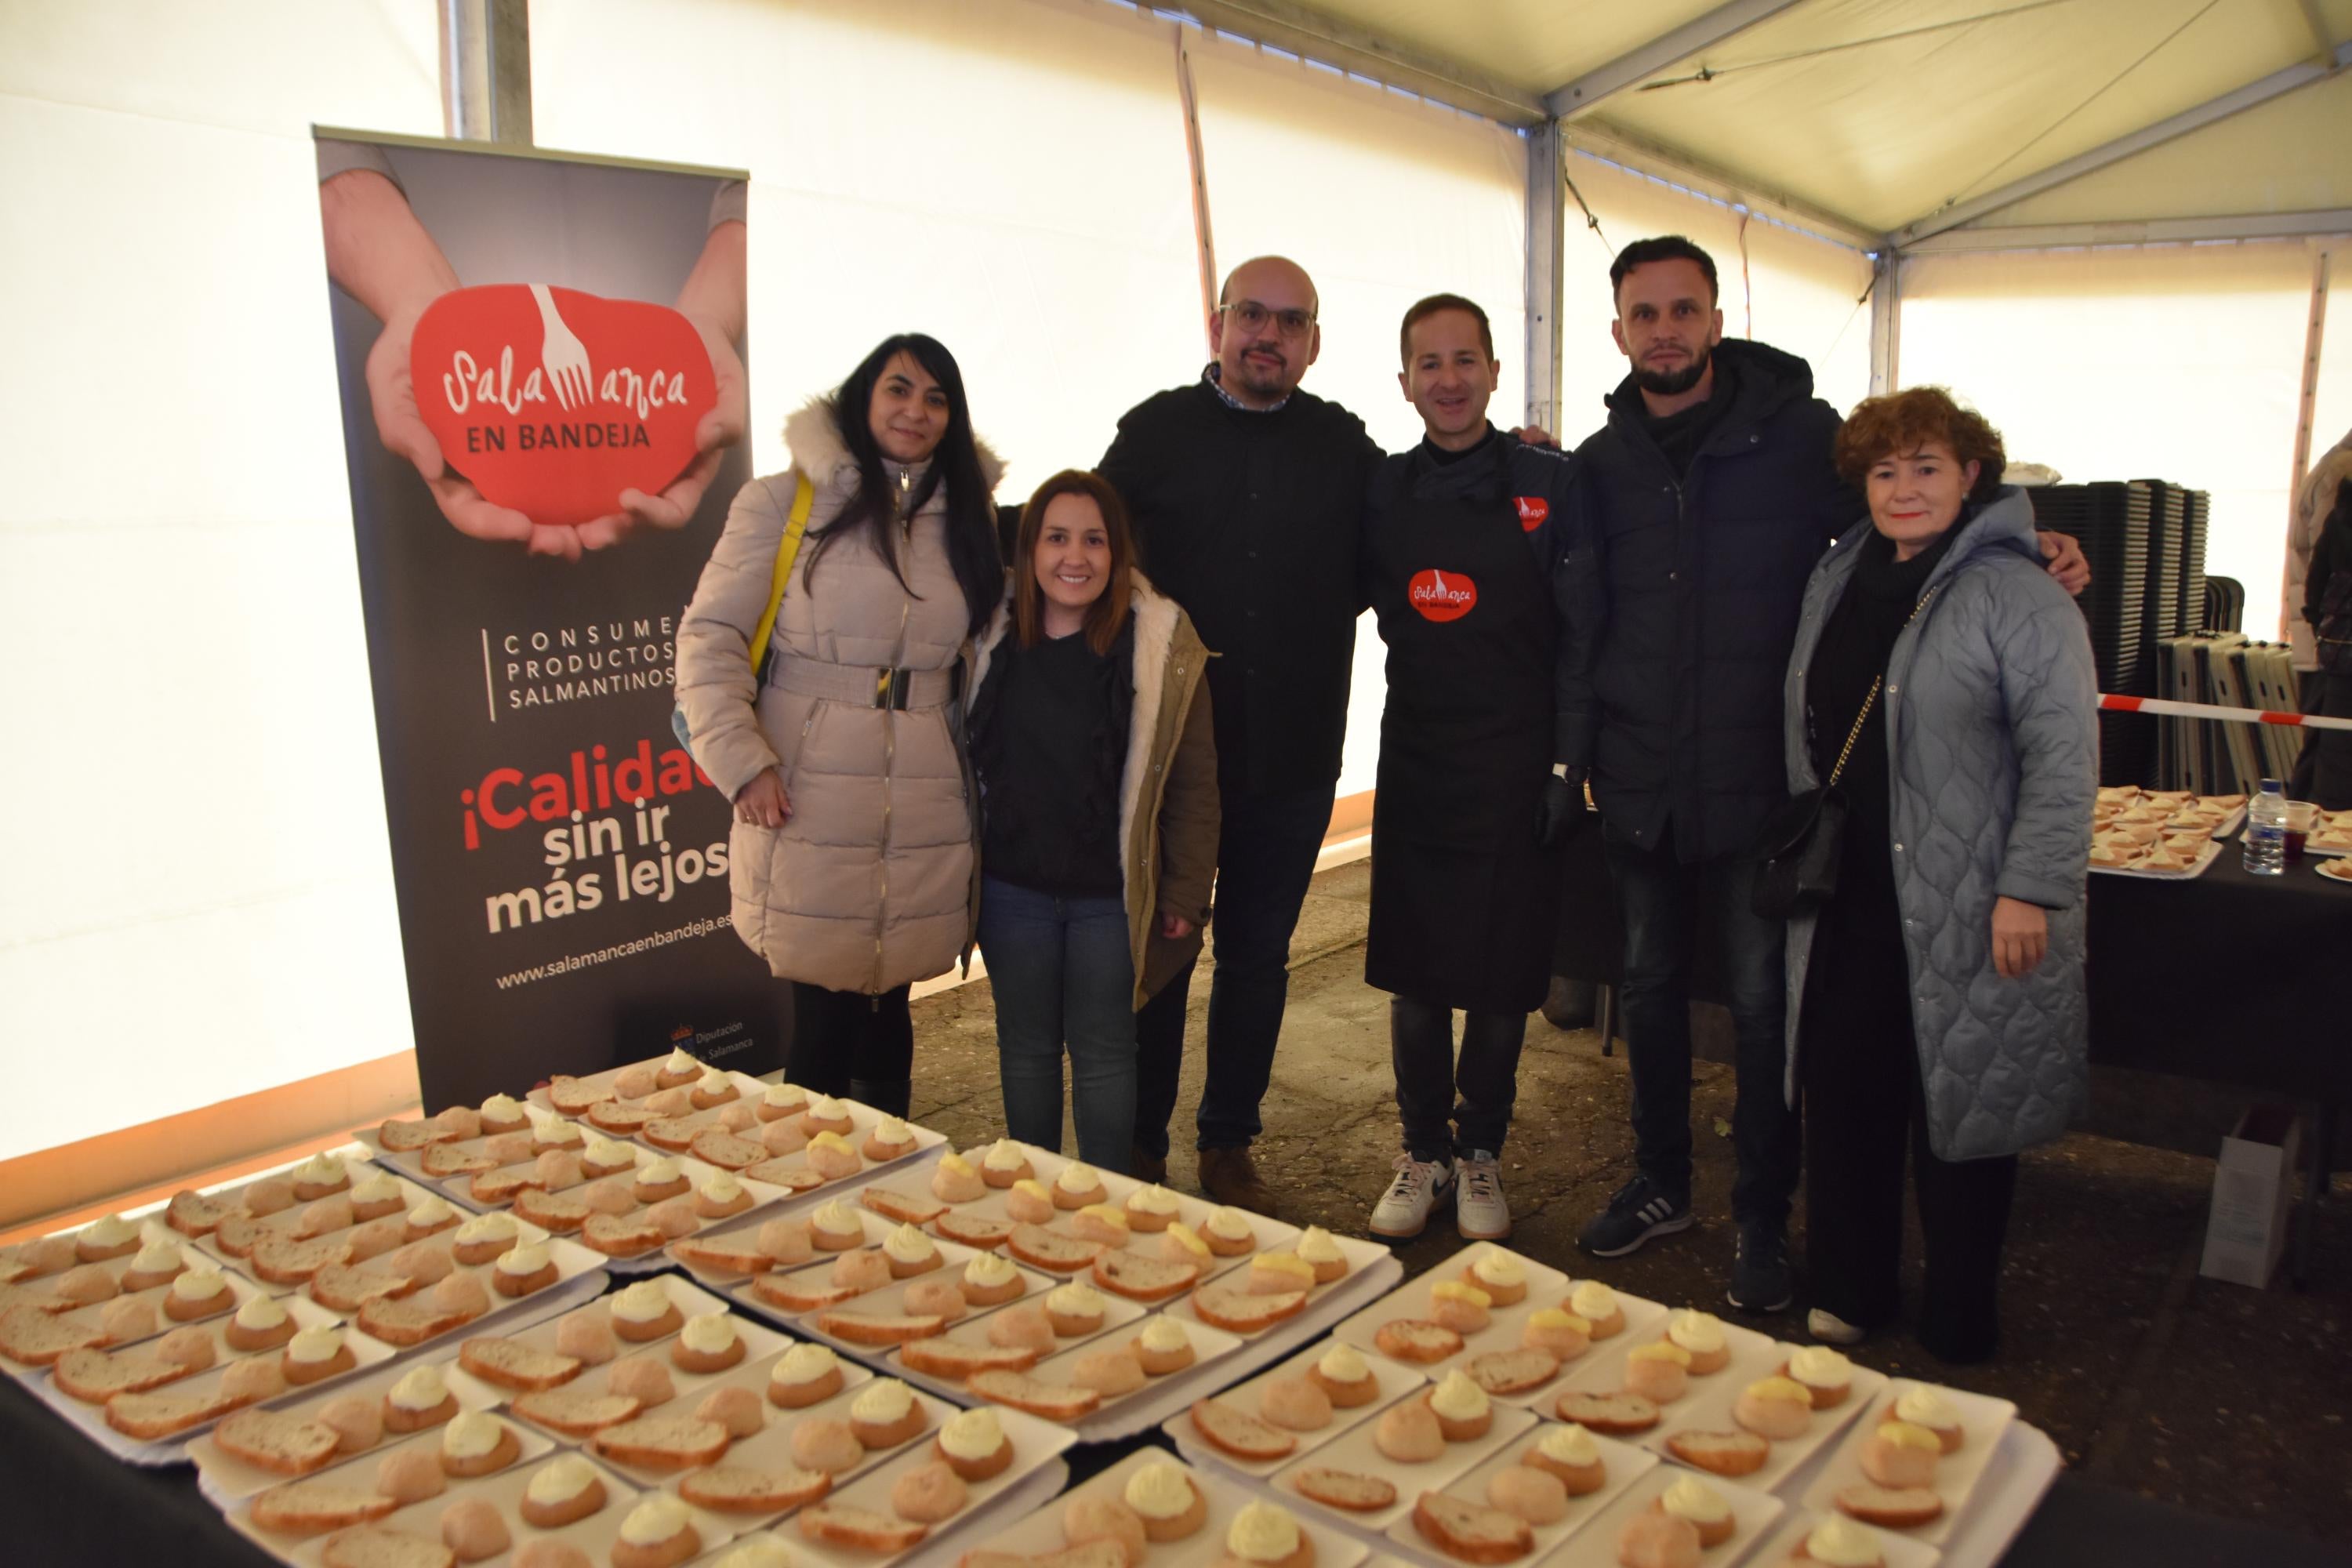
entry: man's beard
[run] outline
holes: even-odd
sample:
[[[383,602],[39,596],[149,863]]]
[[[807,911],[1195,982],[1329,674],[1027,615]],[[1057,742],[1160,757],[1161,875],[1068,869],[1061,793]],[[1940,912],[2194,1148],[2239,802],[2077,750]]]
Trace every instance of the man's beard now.
[[[1255,396],[1269,398],[1283,395],[1287,389],[1284,380],[1287,369],[1286,355],[1280,363],[1273,366],[1261,365],[1244,357],[1237,364],[1235,374],[1242,389]],[[1280,351],[1256,351],[1276,353]]]
[[[1633,374],[1637,386],[1644,392],[1662,396],[1678,395],[1693,389],[1706,374],[1711,363],[1710,349],[1701,347],[1692,360],[1682,368],[1670,372],[1654,371],[1637,367]]]

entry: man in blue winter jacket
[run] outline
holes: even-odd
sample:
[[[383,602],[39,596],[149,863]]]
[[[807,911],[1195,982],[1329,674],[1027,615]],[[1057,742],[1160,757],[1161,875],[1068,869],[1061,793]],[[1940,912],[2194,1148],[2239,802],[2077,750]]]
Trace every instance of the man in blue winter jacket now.
[[[1783,1234],[1801,1162],[1797,1116],[1783,1096],[1783,925],[1751,910],[1756,841],[1772,810],[1787,799],[1780,693],[1806,580],[1827,544],[1866,515],[1863,502],[1835,476],[1830,453],[1841,416],[1814,393],[1806,362],[1760,342],[1724,339],[1714,260],[1688,238],[1667,235],[1626,246],[1611,268],[1617,315],[1612,332],[1632,372],[1608,399],[1609,421],[1577,447],[1578,550],[1561,575],[1560,764],[1591,789],[1625,931],[1622,996],[1638,1170],[1579,1236],[1586,1252],[1612,1258],[1692,1225],[1689,998],[1693,952],[1702,930],[1719,939],[1737,1042],[1733,1214],[1738,1236],[1727,1299],[1741,1310],[1780,1311],[1794,1299]],[[2053,574],[2078,593],[2089,573],[2073,539],[2044,533]]]

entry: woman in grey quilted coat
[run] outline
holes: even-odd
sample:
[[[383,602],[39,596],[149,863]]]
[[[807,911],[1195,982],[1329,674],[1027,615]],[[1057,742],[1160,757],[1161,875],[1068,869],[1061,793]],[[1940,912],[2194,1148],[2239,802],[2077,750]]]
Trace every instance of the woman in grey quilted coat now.
[[[1837,541],[1811,576],[1784,691],[1790,789],[1810,790],[1847,755],[1838,784],[1850,814],[1836,896],[1789,929],[1790,1095],[1803,1091],[1812,1334],[1850,1344],[1896,1316],[1905,1159],[1909,1154],[1925,1244],[1926,1282],[1916,1332],[1926,1349],[1952,1363],[1987,1360],[1998,1344],[1997,1278],[2021,1150],[2057,1137],[2084,1103],[2087,1072],[2084,905],[2097,759],[2094,663],[2083,615],[2043,568],[2026,492],[2000,484],[2005,459],[1997,431],[1936,387],[1865,400],[1840,432],[1835,455],[1840,472],[1867,493],[1871,521]]]

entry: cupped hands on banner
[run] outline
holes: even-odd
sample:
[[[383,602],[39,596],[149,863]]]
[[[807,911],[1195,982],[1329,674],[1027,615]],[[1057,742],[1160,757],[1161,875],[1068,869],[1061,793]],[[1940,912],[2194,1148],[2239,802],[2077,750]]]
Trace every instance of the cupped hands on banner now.
[[[683,527],[695,514],[722,461],[725,450],[743,438],[747,426],[747,380],[745,371],[724,324],[681,303],[680,310],[697,331],[709,353],[718,392],[717,405],[699,421],[696,432],[697,459],[678,479],[654,495],[634,488],[624,490],[618,500],[626,523],[620,531],[639,523],[667,530]]]

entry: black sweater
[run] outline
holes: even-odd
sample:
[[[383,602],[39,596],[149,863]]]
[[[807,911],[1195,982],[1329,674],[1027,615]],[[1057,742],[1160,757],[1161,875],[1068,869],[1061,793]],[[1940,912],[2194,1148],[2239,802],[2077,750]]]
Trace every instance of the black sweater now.
[[[1125,415],[1097,471],[1117,489],[1132,515],[1141,570],[1184,608],[1214,657],[1208,668],[1221,790],[1239,795],[1327,790],[1339,772],[1360,595],[1358,552],[1367,483],[1382,455],[1356,416],[1334,404],[1298,391],[1278,411],[1258,412],[1230,408],[1204,381],[1150,397]]]

